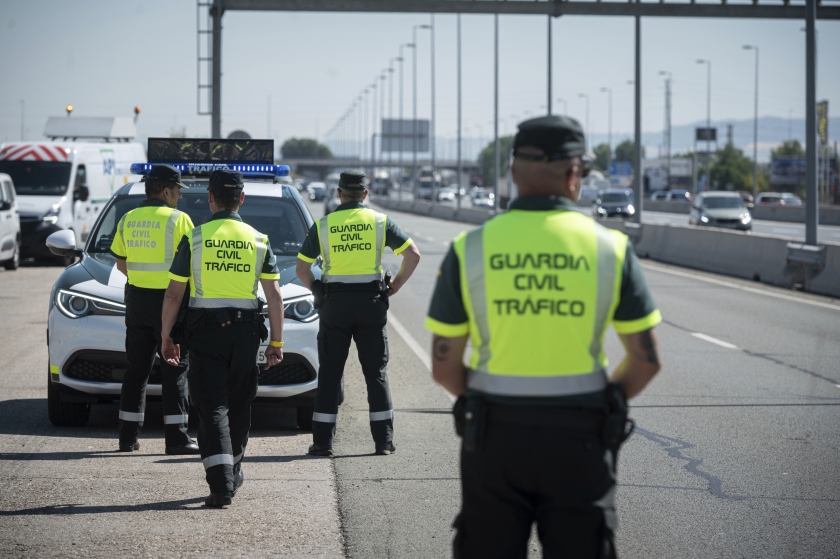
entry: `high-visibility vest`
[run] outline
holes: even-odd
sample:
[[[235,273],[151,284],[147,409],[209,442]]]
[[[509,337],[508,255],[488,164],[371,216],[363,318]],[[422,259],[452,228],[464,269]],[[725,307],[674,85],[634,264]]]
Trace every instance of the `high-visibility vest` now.
[[[383,276],[381,262],[386,240],[386,215],[367,208],[354,208],[334,212],[320,219],[318,227],[320,248],[323,261],[322,282],[363,283],[381,280]]]
[[[167,206],[152,205],[140,207],[130,211],[119,221],[111,250],[121,256],[125,256],[129,284],[138,287],[152,289],[166,289],[169,283],[168,273],[178,245],[183,236],[195,226],[187,214]],[[125,254],[121,254],[123,247]]]
[[[195,228],[188,234],[191,252],[190,288],[191,292],[189,306],[196,309],[229,308],[256,309],[259,282],[268,244],[268,237],[243,222],[232,219],[215,219]]]
[[[607,360],[603,348],[604,335],[619,300],[627,238],[624,234],[604,228],[591,219],[575,211],[530,211],[512,210],[491,220],[478,229],[460,235],[454,242],[454,249],[459,257],[461,288],[469,320],[472,348],[468,385],[470,389],[485,393],[514,396],[558,396],[589,393],[605,388]]]

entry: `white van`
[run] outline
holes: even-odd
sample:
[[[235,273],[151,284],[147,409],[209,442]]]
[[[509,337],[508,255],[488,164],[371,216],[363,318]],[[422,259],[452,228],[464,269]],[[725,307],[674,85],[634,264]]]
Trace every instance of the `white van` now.
[[[8,270],[15,270],[19,267],[20,259],[20,224],[16,197],[12,179],[8,174],[0,173],[0,263]]]
[[[51,140],[42,142],[19,142],[0,145],[0,172],[10,175],[16,191],[21,231],[20,256],[48,259],[54,258],[45,245],[46,238],[55,231],[69,229],[74,232],[78,247],[84,244],[97,217],[113,193],[126,183],[138,180],[139,176],[130,174],[130,164],[147,161],[143,144],[129,141],[134,138],[136,129],[131,118],[91,117],[50,117],[44,134]]]

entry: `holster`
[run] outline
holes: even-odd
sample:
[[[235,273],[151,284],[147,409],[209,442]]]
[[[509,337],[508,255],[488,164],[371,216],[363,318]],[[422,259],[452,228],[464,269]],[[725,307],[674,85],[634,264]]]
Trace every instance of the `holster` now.
[[[325,295],[324,283],[320,280],[314,280],[311,286],[311,290],[313,295],[313,305],[316,310],[320,310],[322,306],[324,301]]]
[[[479,452],[483,446],[487,415],[487,406],[485,401],[480,397],[471,395],[465,399],[463,418],[463,447],[466,452]],[[456,431],[457,429],[457,418],[456,420]]]
[[[631,435],[635,427],[635,422],[629,418],[629,406],[622,386],[616,382],[612,382],[607,385],[605,392],[607,403],[607,414],[605,418],[602,436],[604,445],[613,454],[613,468],[617,471],[617,461],[619,448]]]
[[[262,312],[265,304],[266,304],[264,300],[258,297],[257,299],[258,303],[258,318],[257,320],[260,332],[260,338],[263,343],[268,339],[269,332],[267,327],[265,323],[266,319],[266,315]]]
[[[389,307],[390,287],[392,276],[390,270],[386,270],[383,279],[380,283],[381,283],[380,294],[381,298],[385,303],[387,307]]]

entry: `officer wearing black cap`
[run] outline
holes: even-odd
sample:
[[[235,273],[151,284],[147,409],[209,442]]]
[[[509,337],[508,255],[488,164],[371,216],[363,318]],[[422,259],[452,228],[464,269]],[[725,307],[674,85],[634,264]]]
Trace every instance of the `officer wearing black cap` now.
[[[189,304],[183,325],[189,345],[190,369],[188,377],[191,401],[195,404],[201,421],[198,436],[202,459],[211,493],[204,502],[208,507],[228,506],[244,481],[242,463],[250,426],[250,406],[257,393],[259,372],[256,362],[260,343],[268,334],[263,323],[262,300],[258,298],[258,284],[262,285],[267,301],[272,336],[266,353],[267,367],[277,365],[283,359],[283,303],[278,283],[280,274],[267,237],[243,222],[237,211],[245,198],[241,172],[217,170],[210,175],[208,201],[213,215],[209,221],[187,233],[181,241],[178,253],[171,266],[163,310],[163,357],[170,362],[177,361],[178,346],[169,335],[175,324],[188,281],[190,286]]]
[[[144,179],[147,199],[137,208],[124,215],[118,224],[110,250],[116,258],[116,266],[128,279],[125,292],[126,314],[126,343],[127,365],[121,389],[120,405],[119,450],[127,452],[139,449],[138,435],[144,420],[146,387],[161,341],[161,311],[165,289],[169,284],[168,271],[175,255],[177,243],[194,225],[187,214],[174,209],[181,196],[180,188],[186,188],[177,169],[167,165],[154,165]],[[198,446],[187,435],[188,409],[185,388],[185,376],[188,365],[187,351],[185,347],[180,359],[172,365],[164,362],[160,363],[165,434],[165,450],[167,454],[199,454]]]
[[[632,429],[626,401],[639,393],[660,369],[655,325],[662,321],[627,236],[608,229],[576,210],[583,170],[584,134],[577,120],[550,115],[521,123],[515,139],[511,174],[520,191],[507,212],[456,238],[442,265],[425,324],[433,333],[433,378],[458,398],[455,408],[456,428],[463,437],[461,457],[462,509],[455,522],[454,557],[497,558],[524,557],[534,521],[546,557],[615,558],[615,467],[618,449]],[[608,377],[603,339],[611,322],[628,353]],[[473,347],[468,367],[462,361],[468,339]]]
[[[385,215],[365,207],[363,203],[368,194],[365,174],[359,171],[346,171],[340,174],[338,193],[341,203],[334,212],[322,218],[312,226],[298,256],[296,272],[303,284],[313,291],[320,314],[318,345],[320,366],[313,418],[313,442],[308,453],[321,456],[332,456],[337,417],[340,386],[351,341],[355,341],[368,391],[370,423],[376,454],[387,455],[396,451],[393,439],[393,410],[386,372],[388,357],[386,325],[389,296],[395,295],[411,276],[420,260],[419,250],[407,235]],[[401,269],[393,280],[383,272],[382,257],[386,245],[403,258]],[[316,280],[310,267],[320,255],[323,260],[322,279]]]

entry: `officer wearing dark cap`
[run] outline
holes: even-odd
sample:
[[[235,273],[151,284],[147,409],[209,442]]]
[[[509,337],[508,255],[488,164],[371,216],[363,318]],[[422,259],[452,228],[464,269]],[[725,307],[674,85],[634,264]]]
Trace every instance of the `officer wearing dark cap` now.
[[[615,465],[619,447],[632,430],[626,401],[639,393],[661,368],[654,326],[662,321],[631,245],[624,234],[607,229],[575,209],[583,173],[584,133],[577,120],[553,115],[522,122],[515,139],[511,173],[520,193],[507,212],[456,238],[442,264],[425,325],[433,332],[433,378],[459,399],[455,405],[456,428],[463,437],[461,456],[462,509],[455,521],[454,557],[485,558],[524,557],[534,521],[545,557],[615,558]],[[608,376],[603,339],[611,322],[628,354]],[[462,361],[468,340],[473,348],[468,367]]]
[[[162,356],[170,363],[176,362],[179,347],[169,335],[175,324],[188,281],[190,288],[189,305],[183,322],[190,353],[189,391],[200,418],[198,440],[207,481],[211,492],[204,503],[211,508],[229,505],[244,481],[242,462],[250,428],[251,412],[250,406],[257,393],[259,371],[256,363],[260,342],[267,337],[258,290],[260,283],[267,299],[271,338],[266,354],[267,367],[279,364],[283,357],[283,303],[278,283],[280,274],[267,236],[244,223],[237,212],[245,198],[241,173],[227,170],[216,170],[210,175],[208,201],[213,215],[209,221],[189,231],[181,241],[178,252],[169,272],[170,281],[165,296],[162,320],[164,334]]]
[[[341,203],[334,212],[322,218],[312,226],[298,256],[296,272],[303,284],[313,291],[320,314],[318,345],[320,365],[312,425],[313,441],[308,453],[321,456],[332,456],[337,419],[340,386],[351,341],[355,341],[368,392],[370,426],[377,455],[388,455],[396,451],[393,439],[393,410],[387,377],[388,348],[386,327],[389,298],[397,293],[411,276],[420,260],[419,250],[407,235],[388,217],[362,205],[368,194],[365,174],[359,171],[346,171],[340,174],[338,193]],[[382,257],[386,245],[403,258],[401,268],[393,280],[383,272]],[[315,280],[311,267],[320,254],[323,260],[321,280]]]
[[[119,419],[119,450],[127,452],[139,449],[138,435],[144,420],[146,387],[161,341],[161,311],[165,289],[169,283],[168,272],[176,252],[177,241],[194,226],[187,214],[174,209],[181,196],[180,188],[186,188],[177,169],[168,165],[154,165],[144,179],[147,199],[120,219],[110,250],[116,258],[116,266],[128,279],[125,292],[126,314],[126,345],[127,365],[121,389]],[[198,447],[187,434],[188,410],[185,388],[185,377],[188,364],[187,352],[186,348],[173,365],[161,362],[160,366],[165,433],[165,450],[167,454],[198,454]]]

